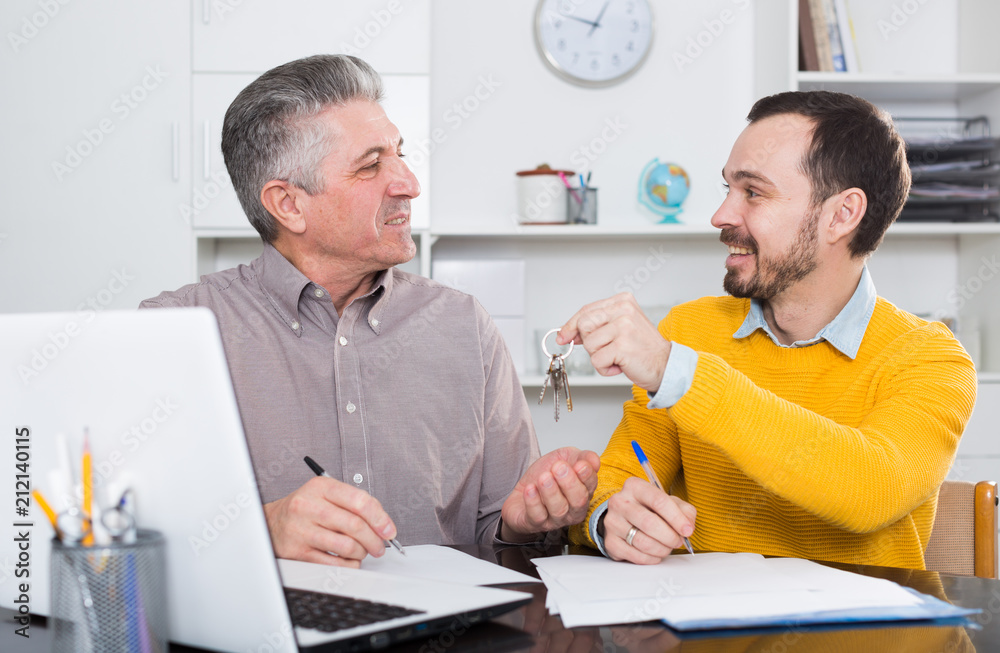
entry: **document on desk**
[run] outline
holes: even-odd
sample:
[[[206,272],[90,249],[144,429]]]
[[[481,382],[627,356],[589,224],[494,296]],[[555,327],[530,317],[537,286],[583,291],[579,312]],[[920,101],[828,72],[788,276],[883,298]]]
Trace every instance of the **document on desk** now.
[[[366,557],[362,562],[361,569],[402,576],[412,577],[466,585],[485,585],[510,583],[541,582],[535,578],[475,557],[449,547],[436,545],[410,545],[405,547],[406,555],[401,554],[393,548],[389,547],[381,558]]]
[[[786,558],[768,558],[752,553],[704,553],[670,556],[658,565],[643,566],[592,556],[567,556],[533,559],[547,588],[547,607],[551,613],[560,615],[566,627],[631,623],[660,620],[679,630],[734,628],[792,624],[943,618],[975,614],[975,610],[964,610],[888,581],[839,570],[806,560]]]

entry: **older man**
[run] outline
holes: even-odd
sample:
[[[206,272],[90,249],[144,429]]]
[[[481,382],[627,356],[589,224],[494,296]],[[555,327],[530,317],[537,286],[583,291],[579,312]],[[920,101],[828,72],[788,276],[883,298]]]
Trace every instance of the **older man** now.
[[[249,264],[203,277],[200,282],[143,302],[143,307],[208,306],[218,318],[275,551],[281,557],[355,566],[367,555],[383,555],[385,540],[398,536],[402,543],[524,542],[583,518],[596,481],[598,455],[566,447],[540,457],[527,406],[508,352],[493,322],[473,297],[393,268],[416,254],[410,231],[410,200],[420,194],[419,184],[403,160],[403,139],[380,105],[383,92],[380,77],[363,61],[349,56],[316,56],[282,65],[262,75],[239,94],[226,113],[222,146],[230,176],[245,211],[265,243],[263,255]],[[334,478],[315,477],[302,460],[308,455]]]
[[[600,478],[587,523],[571,532],[575,539],[598,547],[610,557],[640,563],[657,563],[689,535],[695,547],[923,569],[939,486],[947,474],[976,396],[976,375],[969,357],[944,325],[919,319],[877,296],[865,263],[903,207],[911,183],[903,143],[887,115],[861,98],[829,92],[792,92],[757,101],[722,171],[729,193],[712,219],[728,252],[724,289],[732,296],[705,298],[675,307],[656,329],[628,296],[618,296],[584,307],[561,328],[560,340],[582,342],[601,374],[625,373],[635,385],[622,420],[603,455]],[[642,444],[669,495],[646,482],[630,441]]]

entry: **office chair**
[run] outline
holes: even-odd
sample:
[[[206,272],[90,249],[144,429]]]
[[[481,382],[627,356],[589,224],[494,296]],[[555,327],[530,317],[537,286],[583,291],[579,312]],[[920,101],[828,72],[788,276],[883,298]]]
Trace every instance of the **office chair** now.
[[[993,481],[983,481],[976,483],[961,481],[945,481],[940,488],[935,519],[930,539],[925,554],[926,569],[955,574],[988,578],[997,578],[997,483]]]

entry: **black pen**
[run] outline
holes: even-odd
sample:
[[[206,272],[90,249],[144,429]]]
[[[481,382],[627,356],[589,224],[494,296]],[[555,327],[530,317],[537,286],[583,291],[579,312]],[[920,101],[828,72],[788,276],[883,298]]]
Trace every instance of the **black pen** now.
[[[317,476],[321,476],[331,478],[320,465],[308,456],[304,456],[304,461]],[[407,555],[399,542],[394,538],[386,541],[402,554]]]

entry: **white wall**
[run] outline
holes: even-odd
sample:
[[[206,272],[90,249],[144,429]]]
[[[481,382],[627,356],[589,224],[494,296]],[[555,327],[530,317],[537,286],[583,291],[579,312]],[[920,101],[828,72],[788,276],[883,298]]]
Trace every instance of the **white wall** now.
[[[721,170],[753,99],[753,10],[746,1],[716,0],[694,3],[652,1],[655,22],[653,50],[640,72],[619,85],[597,90],[577,87],[556,77],[544,65],[532,39],[536,0],[512,0],[501,5],[463,0],[435,0],[432,7],[432,88],[431,129],[440,128],[447,137],[432,153],[431,172],[435,187],[431,224],[436,228],[507,227],[516,210],[514,172],[546,162],[553,167],[580,169],[576,162],[589,160],[580,149],[600,141],[609,119],[626,126],[592,164],[592,184],[600,188],[598,223],[623,226],[656,222],[658,218],[638,204],[636,191],[640,170],[654,157],[683,165],[692,179],[692,189],[680,220],[690,223],[707,223],[720,201]],[[710,45],[682,71],[674,61],[675,53],[684,55],[689,39],[699,40]],[[496,86],[485,100],[468,100],[469,111],[464,118],[453,108],[475,94],[483,79]],[[731,24],[715,23],[723,10],[731,12]],[[720,34],[713,36],[705,22]]]

